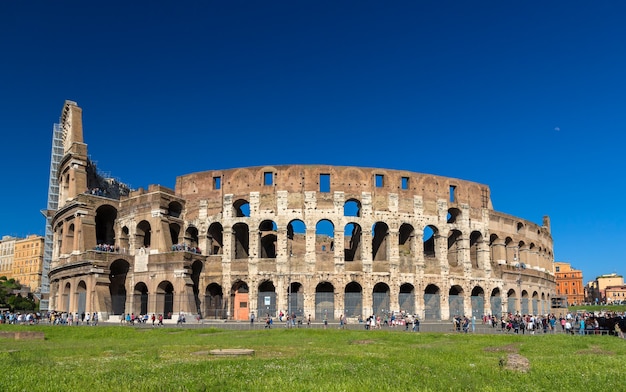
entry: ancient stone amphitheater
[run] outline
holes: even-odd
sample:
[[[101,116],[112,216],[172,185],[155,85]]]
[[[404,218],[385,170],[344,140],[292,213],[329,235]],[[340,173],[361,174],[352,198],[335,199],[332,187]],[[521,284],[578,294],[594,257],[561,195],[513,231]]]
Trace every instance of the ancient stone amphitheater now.
[[[182,312],[208,318],[247,320],[253,313],[257,318],[289,312],[315,320],[362,317],[404,311],[428,320],[445,320],[457,315],[474,316],[548,312],[556,283],[552,272],[553,248],[549,218],[545,216],[541,225],[493,210],[489,186],[454,178],[387,169],[317,165],[264,166],[199,172],[178,177],[174,190],[155,185],[125,193],[112,190],[108,180],[94,174],[82,133],[82,111],[75,103],[67,101],[61,115],[65,155],[58,168],[59,208],[48,212],[55,237],[50,275],[50,309],[74,312],[98,312],[104,320],[124,313],[176,315]]]

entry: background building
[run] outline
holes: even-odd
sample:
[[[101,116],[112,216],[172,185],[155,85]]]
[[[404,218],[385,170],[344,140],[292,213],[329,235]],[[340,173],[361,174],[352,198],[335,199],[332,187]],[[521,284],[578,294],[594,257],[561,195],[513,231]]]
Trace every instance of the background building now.
[[[8,280],[13,277],[13,266],[15,254],[15,243],[17,238],[9,236],[3,236],[0,242],[0,276],[6,276]]]
[[[594,281],[588,282],[586,289],[587,302],[594,303],[608,303],[610,295],[607,295],[606,288],[611,287],[615,288],[623,286],[624,284],[623,276],[614,273],[598,276]]]
[[[26,239],[15,240],[15,256],[13,262],[13,272],[12,277],[24,286],[28,286],[33,293],[39,293],[41,285],[43,260],[44,241],[44,237],[36,235],[29,235]]]
[[[576,305],[584,302],[585,294],[583,286],[583,275],[581,270],[577,270],[571,267],[570,263],[560,262],[554,262],[554,270],[556,281],[556,287],[557,295],[567,297],[569,305]]]

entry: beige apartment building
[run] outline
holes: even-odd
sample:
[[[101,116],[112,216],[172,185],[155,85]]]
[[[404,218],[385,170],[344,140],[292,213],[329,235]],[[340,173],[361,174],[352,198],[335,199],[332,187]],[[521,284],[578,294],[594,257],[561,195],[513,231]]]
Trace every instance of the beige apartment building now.
[[[12,269],[12,277],[24,286],[28,286],[33,293],[40,290],[43,262],[44,237],[36,235],[30,235],[24,239],[19,239],[15,241],[14,255]]]
[[[13,277],[13,266],[15,251],[15,243],[18,239],[14,237],[10,236],[3,236],[0,242],[0,276],[4,276],[9,279]]]
[[[581,304],[584,300],[583,275],[581,270],[577,270],[571,267],[570,263],[560,262],[554,262],[554,271],[556,279],[556,288],[558,296],[566,296],[568,300],[569,305]]]

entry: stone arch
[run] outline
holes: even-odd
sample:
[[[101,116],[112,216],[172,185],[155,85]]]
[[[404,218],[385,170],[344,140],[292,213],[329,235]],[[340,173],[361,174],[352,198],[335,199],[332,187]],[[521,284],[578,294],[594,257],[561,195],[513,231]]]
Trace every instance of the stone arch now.
[[[471,308],[472,316],[479,320],[486,314],[485,309],[485,293],[482,287],[476,285],[472,290],[470,300],[471,298]]]
[[[231,317],[235,320],[246,320],[249,316],[250,305],[249,300],[249,288],[246,282],[241,280],[237,280],[232,286],[231,290],[230,311]],[[257,314],[258,317],[264,317],[265,313],[261,314]]]
[[[490,301],[491,316],[500,316],[502,313],[502,303],[501,292],[499,288],[494,288],[491,292]]]
[[[344,293],[344,305],[345,317],[351,317],[349,318],[357,317],[362,318],[363,312],[363,307],[362,288],[360,284],[354,281],[352,281],[345,286]]]
[[[447,214],[447,223],[452,224],[457,223],[457,221],[462,215],[462,213],[460,209],[456,208],[449,208]]]
[[[170,237],[173,249],[176,245],[180,244],[179,243],[179,235],[180,237],[181,226],[177,223],[170,223],[169,225]]]
[[[514,289],[509,289],[507,293],[507,313],[511,314],[515,314],[519,299],[518,295],[515,291]]]
[[[461,256],[462,248],[463,248],[461,243],[462,239],[462,233],[458,230],[454,229],[449,231],[447,248],[448,250],[448,264],[451,268],[460,265]]]
[[[200,260],[195,260],[191,265],[191,271],[190,278],[192,282],[192,286],[193,298],[195,306],[195,310],[202,318],[202,313],[201,302],[199,294],[200,290],[199,291],[200,278],[204,265]]]
[[[530,310],[529,305],[529,295],[528,291],[522,289],[521,294],[521,307],[520,311],[522,315],[529,314]]]
[[[425,258],[435,259],[437,257],[436,250],[436,238],[438,235],[438,230],[435,226],[431,225],[427,225],[423,231],[423,253]]]
[[[372,261],[379,261],[388,260],[389,249],[388,238],[389,232],[389,228],[387,224],[383,222],[376,222],[372,227]]]
[[[315,249],[317,257],[323,259],[332,258],[334,254],[334,226],[333,222],[327,219],[322,219],[317,222],[315,229],[316,236],[315,237]]]
[[[441,320],[440,292],[439,287],[433,284],[428,284],[424,291],[424,316],[425,320]]]
[[[302,220],[298,219],[294,219],[289,222],[287,226],[288,254],[289,257],[304,257],[306,250],[306,224]]]
[[[464,303],[464,292],[463,288],[459,285],[454,285],[450,288],[448,297],[449,309],[449,315],[450,319],[456,316],[465,316]]]
[[[168,204],[168,208],[167,215],[176,218],[180,218],[182,213],[183,208],[181,203],[177,201],[172,201]]]
[[[216,283],[211,283],[206,287],[204,296],[203,307],[203,315],[205,318],[222,319],[226,319],[226,309],[224,305],[223,296],[223,290],[222,286]]]
[[[133,312],[137,315],[143,315],[148,313],[149,295],[148,288],[146,284],[142,281],[136,283],[133,289]]]
[[[197,227],[191,225],[186,229],[185,234],[185,239],[184,237],[185,245],[192,248],[196,248],[198,247],[199,239],[199,232],[197,228]]]
[[[345,261],[360,261],[362,256],[362,232],[361,227],[358,223],[350,222],[345,226],[344,231],[344,257]]]
[[[301,318],[304,317],[304,286],[299,282],[290,282],[288,286],[288,290],[287,294],[288,298],[288,314],[292,314],[295,313],[297,317]]]
[[[277,252],[277,226],[275,222],[271,220],[263,220],[259,225],[258,229],[259,237],[259,258],[276,258]]]
[[[325,281],[320,283],[316,286],[315,293],[315,320],[323,320],[325,316],[328,319],[334,319],[335,295],[335,291],[334,286],[329,282]]]
[[[157,312],[162,312],[164,319],[171,319],[174,309],[174,287],[172,283],[168,280],[164,280],[159,283],[156,290],[156,306]]]
[[[130,269],[130,265],[126,260],[118,259],[113,262],[110,267],[109,282],[109,290],[111,298],[111,308],[109,312],[114,315],[120,315],[126,312],[125,305],[126,307],[126,280]]]
[[[130,247],[130,234],[129,229],[127,226],[123,226],[121,230],[120,240],[120,244],[121,252],[125,254]]]
[[[399,256],[409,258],[415,256],[413,250],[413,245],[415,233],[414,227],[407,223],[402,223],[399,229],[398,240]]]
[[[117,209],[110,205],[107,204],[99,206],[96,210],[95,222],[96,226],[96,244],[115,245],[115,221],[117,218]]]
[[[213,222],[208,229],[208,247],[209,245],[208,253],[212,255],[216,255],[223,254],[223,228],[220,222]]]
[[[470,235],[470,261],[473,269],[481,269],[485,267],[481,265],[479,258],[480,252],[480,248],[483,242],[483,238],[482,234],[478,231],[472,231]]]
[[[80,280],[77,286],[77,290],[76,291],[78,303],[77,304],[77,309],[79,314],[84,314],[86,311],[87,304],[86,302],[87,288],[86,284],[84,280]]]
[[[249,229],[247,224],[239,222],[235,224],[232,229],[233,235],[233,239],[234,243],[232,248],[233,252],[232,259],[247,259],[249,256]]]
[[[410,314],[415,314],[415,288],[413,284],[407,283],[403,283],[400,287],[398,297],[398,303],[400,307],[400,311],[404,311]]]
[[[539,295],[537,291],[533,291],[531,299],[532,299],[532,313],[533,315],[537,315],[540,313],[539,304]]]
[[[233,216],[238,217],[250,217],[250,205],[248,201],[244,199],[237,199],[233,204]]]
[[[258,288],[257,307],[257,314],[264,316],[268,315],[274,318],[277,313],[276,295],[274,283],[270,280],[265,280],[259,284]]]
[[[384,282],[380,282],[375,284],[372,291],[373,307],[373,315],[382,315],[386,314],[390,312],[390,289],[388,285]]]
[[[344,216],[355,217],[359,217],[361,216],[361,212],[362,206],[360,200],[353,198],[349,198],[344,202],[344,206],[343,208],[344,212]]]
[[[61,310],[68,311],[69,313],[70,309],[71,285],[70,282],[67,282],[64,287],[61,296]]]
[[[150,223],[146,220],[142,220],[137,224],[135,238],[136,238],[135,243],[137,247],[144,247],[149,248],[151,243],[151,236],[152,232]]]

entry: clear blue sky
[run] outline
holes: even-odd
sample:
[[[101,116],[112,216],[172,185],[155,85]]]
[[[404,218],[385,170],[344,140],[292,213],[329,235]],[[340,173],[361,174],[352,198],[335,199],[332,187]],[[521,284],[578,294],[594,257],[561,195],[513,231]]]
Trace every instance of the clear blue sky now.
[[[46,208],[52,129],[67,98],[83,108],[84,136],[92,159],[104,170],[135,188],[158,184],[174,188],[176,176],[204,170],[276,164],[329,164],[403,169],[458,178],[490,185],[494,209],[541,224],[544,214],[551,217],[555,258],[583,271],[585,282],[602,273],[626,274],[626,210],[624,206],[624,134],[626,126],[626,2],[552,1],[413,1],[409,2],[351,1],[247,1],[105,2],[43,1],[0,1],[0,127],[3,145],[0,161],[4,178],[1,195],[0,235],[45,234],[45,221],[39,210]]]

